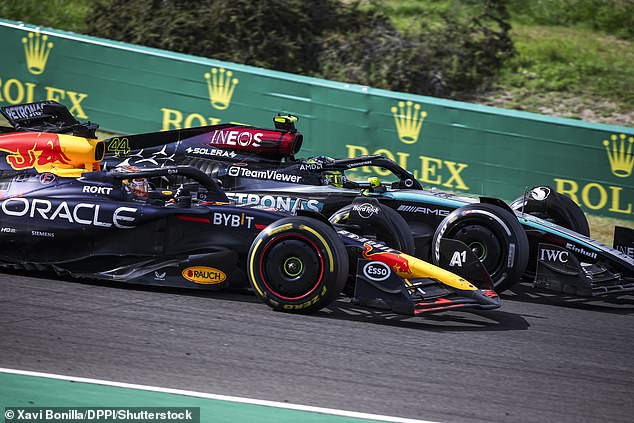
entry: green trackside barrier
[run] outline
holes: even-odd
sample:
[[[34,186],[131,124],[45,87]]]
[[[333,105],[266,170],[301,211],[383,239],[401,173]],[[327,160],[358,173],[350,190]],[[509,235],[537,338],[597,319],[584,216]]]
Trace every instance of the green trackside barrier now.
[[[0,45],[5,56],[0,65],[0,105],[13,104],[44,99],[55,99],[67,105],[78,119],[99,122],[102,128],[121,133],[146,132],[227,122],[272,126],[272,116],[280,111],[300,116],[299,128],[306,136],[302,156],[325,154],[338,157],[377,153],[386,155],[413,172],[423,185],[448,190],[496,196],[509,200],[516,198],[528,187],[545,183],[572,197],[587,212],[634,221],[634,128],[589,123],[376,89],[300,76],[191,56],[0,20]],[[382,176],[382,170],[365,167],[356,171],[357,177]]]

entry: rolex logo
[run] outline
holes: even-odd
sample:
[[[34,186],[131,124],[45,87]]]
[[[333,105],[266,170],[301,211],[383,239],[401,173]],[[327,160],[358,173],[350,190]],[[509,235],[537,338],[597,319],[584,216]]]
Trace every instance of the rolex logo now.
[[[203,75],[207,81],[208,88],[211,105],[218,110],[224,110],[228,108],[230,104],[235,87],[239,83],[237,78],[231,78],[233,74],[231,71],[227,71],[223,68],[212,68],[210,73],[208,72]]]
[[[415,104],[411,101],[404,102],[400,100],[398,107],[394,106],[390,109],[393,114],[399,138],[403,143],[410,144],[417,142],[423,122],[427,115],[426,111],[420,111],[421,107],[419,104]]]
[[[623,178],[631,176],[634,165],[634,158],[632,151],[634,140],[633,136],[628,137],[624,134],[610,136],[611,141],[607,140],[602,141],[607,153],[612,172],[615,176]]]
[[[26,58],[27,68],[29,72],[35,75],[43,74],[50,52],[53,47],[53,42],[47,42],[49,36],[45,35],[41,35],[39,32],[31,33],[27,36],[22,38]]]

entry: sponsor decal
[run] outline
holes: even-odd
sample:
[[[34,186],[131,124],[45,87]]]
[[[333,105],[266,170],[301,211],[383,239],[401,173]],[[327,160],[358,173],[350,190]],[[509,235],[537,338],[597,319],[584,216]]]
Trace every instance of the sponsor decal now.
[[[622,187],[617,186],[605,185],[595,182],[584,184],[573,180],[560,178],[554,178],[556,191],[569,197],[578,204],[595,211],[606,209],[610,212],[618,213],[617,217],[623,218],[622,214],[627,214],[630,219],[634,209],[634,190],[626,190]]]
[[[369,218],[375,214],[379,214],[380,210],[379,208],[369,203],[364,203],[360,205],[356,204],[352,205],[352,210],[357,212],[360,216],[361,217],[365,219]]]
[[[233,77],[232,71],[221,68],[211,68],[211,72],[204,73],[205,80],[206,78],[209,95],[209,99],[212,107],[218,110],[226,110],[230,105],[235,88],[239,81],[237,78]]]
[[[595,259],[597,258],[597,254],[593,252],[590,252],[582,248],[570,243],[566,243],[565,248],[571,251],[581,254],[590,258]]]
[[[612,213],[616,217],[623,218],[624,213],[630,220],[634,212],[634,190],[621,186],[604,184],[597,182],[582,182],[571,179],[559,178],[553,178],[556,191],[569,197],[578,204],[592,211],[606,211]],[[606,155],[604,159],[609,165],[611,175],[617,179],[617,183],[629,183],[631,179],[624,181],[625,178],[631,178],[634,167],[634,135],[620,134],[613,134],[602,142]]]
[[[200,266],[194,266],[186,268],[182,272],[182,276],[186,279],[192,282],[199,284],[216,284],[224,282],[226,279],[226,274],[218,269],[212,267]]]
[[[42,74],[45,70],[49,55],[54,45],[52,42],[48,41],[48,35],[41,35],[40,32],[30,32],[27,37],[23,37],[22,40],[24,47],[27,68],[30,73],[36,75]]]
[[[206,117],[198,113],[185,114],[179,110],[164,107],[160,109],[162,113],[162,131],[173,129],[189,128],[199,126],[215,125],[220,123],[223,119],[215,117]]]
[[[415,104],[411,101],[400,101],[397,106],[393,106],[391,109],[394,119],[400,141],[406,144],[412,144],[417,143],[423,122],[427,116],[427,112],[421,110],[421,104]]]
[[[41,184],[47,185],[55,181],[56,180],[56,176],[54,174],[50,173],[47,172],[40,175],[39,179]]]
[[[328,287],[324,286],[319,294],[308,301],[300,304],[285,304],[284,303],[283,308],[287,310],[300,310],[308,307],[318,302],[320,298],[324,296],[327,292],[327,288]]]
[[[89,186],[87,185],[82,188],[82,192],[84,193],[97,194],[108,195],[112,192],[113,188],[112,187],[94,186]]]
[[[454,251],[454,252],[450,261],[449,266],[452,267],[462,267],[464,262],[466,262],[466,251]]]
[[[231,166],[228,170],[228,176],[235,177],[243,177],[252,178],[294,183],[298,183],[301,181],[302,177],[298,175],[292,175],[281,173],[276,170],[252,170],[245,167]]]
[[[37,99],[53,100],[62,103],[67,99],[70,104],[69,111],[78,119],[89,119],[81,103],[89,96],[87,94],[51,86],[39,87],[35,82],[23,81],[16,78],[0,74],[0,102],[5,102],[11,105],[17,105],[23,103],[32,103]],[[30,32],[27,37],[22,38],[25,55],[25,61],[28,72],[33,75],[40,75],[44,73],[53,45],[49,39],[48,35],[43,35],[38,32]],[[19,118],[30,117],[32,113],[38,112],[30,106],[25,107],[11,108],[12,116]]]
[[[212,223],[215,225],[229,227],[245,227],[249,229],[253,226],[254,216],[248,216],[244,213],[238,214],[229,213],[213,212]]]
[[[372,164],[372,161],[363,161],[365,162],[350,163],[346,165],[346,167],[351,168],[356,168],[358,167]]]
[[[618,251],[631,258],[634,259],[634,247],[619,246],[615,246]]]
[[[412,271],[410,267],[408,259],[402,255],[397,253],[384,251],[378,252],[372,252],[374,248],[366,242],[364,245],[363,257],[369,260],[375,261],[379,261],[387,265],[400,275],[411,275]]]
[[[424,214],[441,216],[445,217],[445,216],[449,215],[450,211],[441,209],[432,209],[427,207],[423,207],[408,205],[402,205],[398,207],[397,211],[412,213],[419,213]]]
[[[207,148],[197,147],[195,148],[189,147],[185,150],[188,154],[197,155],[209,156],[220,157],[228,157],[233,158],[237,155],[234,151],[212,148]]]
[[[22,170],[54,163],[63,164],[69,164],[70,160],[63,151],[57,134],[47,133],[39,133],[38,135],[26,134],[7,135],[3,137],[3,141],[0,147],[0,151],[7,152],[6,161],[14,170]]]
[[[39,231],[33,230],[32,232],[31,230],[31,235],[34,236],[43,237],[47,237],[51,238],[55,237],[55,234],[51,232]]]
[[[560,250],[548,249],[540,249],[540,260],[545,261],[558,262],[563,263],[567,263],[569,259],[569,252]]]
[[[611,170],[613,175],[620,178],[626,178],[630,176],[634,167],[634,155],[632,154],[632,150],[634,142],[634,136],[628,136],[624,134],[617,135],[613,134],[610,138],[610,140],[603,140],[603,145],[606,151],[610,165]]]
[[[530,191],[530,195],[533,199],[538,201],[542,201],[549,197],[550,193],[550,189],[547,187],[535,187]]]
[[[246,130],[241,131],[237,130],[217,130],[210,133],[211,134],[210,144],[215,145],[242,146],[240,147],[260,147],[264,134],[260,132],[254,132]]]
[[[5,108],[4,111],[9,117],[15,120],[26,119],[42,116],[43,106],[47,103],[40,102],[32,104],[20,105]]]
[[[419,164],[412,164],[410,159],[411,153],[397,151],[395,153],[385,148],[381,148],[371,152],[366,146],[360,145],[346,145],[347,151],[347,156],[350,158],[363,155],[382,155],[396,162],[404,169],[413,169],[413,174],[414,178],[425,184],[442,186],[450,189],[465,190],[469,190],[469,186],[465,183],[465,177],[463,173],[469,166],[468,164],[455,162],[426,156],[418,156]],[[349,171],[352,172],[360,172],[366,174],[376,173],[380,176],[391,176],[391,171],[378,167],[363,166]]]
[[[0,229],[0,233],[17,233],[17,229],[9,227],[3,227]]]
[[[238,84],[239,80],[235,77],[233,72],[224,68],[211,68],[210,71],[203,74],[206,81],[208,96],[211,106],[216,110],[224,110],[229,109],[235,89]],[[205,116],[199,113],[184,113],[179,110],[162,107],[162,130],[189,128],[198,126],[215,125],[225,120],[217,117]],[[238,122],[231,122],[238,124]]]
[[[324,205],[317,200],[311,200],[299,198],[293,198],[280,196],[239,193],[231,193],[227,192],[226,195],[237,203],[251,205],[257,205],[274,209],[280,209],[291,212],[295,212],[297,210],[309,210],[319,212]]]
[[[336,231],[341,235],[360,242],[369,246],[370,246],[372,250],[376,250],[399,254],[397,250],[392,249],[384,244],[380,242],[363,237],[354,233],[352,233],[342,229]]]
[[[159,281],[164,281],[166,276],[166,272],[162,272],[156,271],[154,273],[154,280]]]
[[[321,163],[306,163],[300,165],[299,170],[319,170],[323,168],[323,164]]]
[[[101,205],[97,204],[81,203],[70,205],[65,201],[55,204],[48,200],[44,199],[11,198],[5,200],[0,203],[0,209],[5,215],[10,216],[36,218],[40,218],[53,221],[58,220],[64,220],[71,223],[101,227],[112,227],[113,225],[118,228],[125,229],[132,228],[136,218],[135,215],[138,209],[130,207],[118,207],[112,213],[100,211]]]
[[[363,267],[363,275],[368,279],[378,282],[386,280],[391,274],[391,270],[385,263],[377,261],[373,261],[366,263]]]

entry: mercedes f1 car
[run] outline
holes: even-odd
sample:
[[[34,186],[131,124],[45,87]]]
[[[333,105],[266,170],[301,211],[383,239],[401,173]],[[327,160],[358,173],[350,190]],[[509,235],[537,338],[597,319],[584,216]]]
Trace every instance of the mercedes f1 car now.
[[[441,263],[440,242],[444,239],[455,239],[467,244],[489,272],[498,292],[508,289],[523,276],[531,279],[536,287],[574,295],[589,296],[619,293],[634,290],[634,259],[625,252],[634,251],[634,230],[616,227],[614,249],[589,238],[589,227],[583,212],[572,200],[548,187],[535,187],[510,204],[493,197],[471,197],[423,188],[412,174],[384,156],[365,156],[353,158],[335,159],[321,156],[308,159],[296,159],[304,138],[295,126],[296,117],[276,116],[274,130],[243,125],[227,124],[154,133],[114,137],[107,140],[106,166],[165,166],[176,163],[190,165],[203,171],[219,182],[236,203],[265,206],[288,210],[314,210],[328,216],[331,221],[364,231],[364,235],[383,240],[390,246],[437,264]],[[373,226],[349,220],[350,212],[355,210],[354,199],[373,199],[399,213],[406,220],[406,227],[387,233],[378,233]],[[369,182],[357,182],[346,178],[346,172],[363,166],[373,166],[391,174],[393,180],[386,184],[373,177]],[[362,205],[367,211],[372,205]]]
[[[451,272],[330,223],[318,212],[299,210],[293,214],[266,206],[237,204],[229,199],[215,181],[202,171],[189,166],[168,166],[139,169],[123,166],[108,172],[100,169],[106,145],[95,138],[95,124],[77,122],[63,106],[49,101],[0,108],[0,267],[47,271],[74,277],[191,288],[252,290],[272,309],[295,312],[312,312],[332,303],[345,287],[358,305],[381,308],[408,315],[462,308],[494,309],[501,304],[485,269],[465,244],[451,240],[440,244],[441,261]],[[371,211],[351,214],[350,221],[363,220],[390,230],[390,209],[369,198]],[[174,190],[155,189],[149,181],[176,177],[192,181]]]

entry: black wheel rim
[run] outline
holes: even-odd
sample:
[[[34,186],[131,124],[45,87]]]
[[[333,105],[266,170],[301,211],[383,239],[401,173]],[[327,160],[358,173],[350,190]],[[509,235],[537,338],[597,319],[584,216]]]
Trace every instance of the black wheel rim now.
[[[445,237],[458,240],[467,245],[483,264],[492,277],[496,275],[503,270],[506,254],[504,253],[505,249],[505,242],[498,232],[484,225],[475,223],[470,223],[466,223],[458,226],[446,232]]]
[[[324,264],[322,256],[316,245],[309,239],[301,235],[285,235],[273,240],[264,248],[260,266],[260,274],[265,285],[272,294],[284,300],[299,300],[308,296],[316,290],[322,280],[324,271]]]

